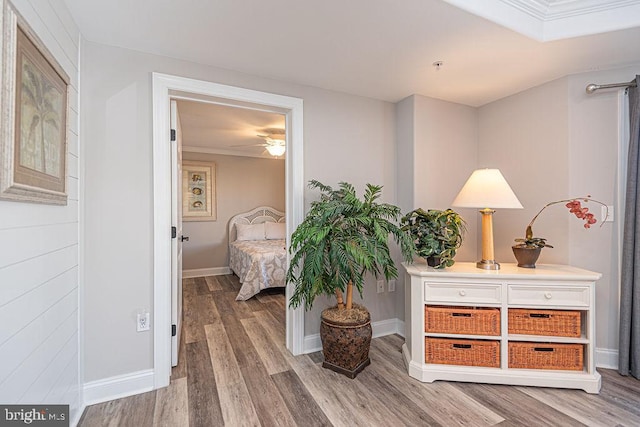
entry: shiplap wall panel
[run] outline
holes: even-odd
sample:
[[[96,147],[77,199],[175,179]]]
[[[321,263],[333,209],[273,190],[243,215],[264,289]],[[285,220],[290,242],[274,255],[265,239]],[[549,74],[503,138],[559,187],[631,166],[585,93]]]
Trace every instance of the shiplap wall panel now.
[[[78,355],[76,354],[68,363],[66,367],[60,372],[60,380],[56,381],[53,387],[45,397],[43,401],[55,404],[65,402],[64,396],[71,389],[77,389],[78,379],[78,372],[77,368],[78,364]]]
[[[51,252],[41,257],[34,258],[11,266],[0,270],[0,302],[0,307],[21,296],[67,271],[72,269],[78,265],[78,251],[76,246],[72,246]]]
[[[0,366],[0,385],[4,382],[12,372],[16,371],[31,354],[35,352],[46,339],[49,336],[62,324],[66,321],[73,321],[76,314],[74,297],[78,297],[76,293],[69,293],[60,303],[56,304],[24,328],[20,334],[16,334],[0,346],[0,353],[5,348],[11,348],[11,351],[6,351],[6,356]]]
[[[69,134],[77,135],[78,133],[78,112],[72,109],[68,109],[69,119]]]
[[[62,248],[78,244],[78,226],[77,221],[69,223],[53,224],[24,228],[6,229],[0,231],[0,242],[4,242],[0,247],[0,268],[8,266],[31,258],[38,257]]]
[[[67,140],[68,152],[73,154],[77,156],[79,156],[79,139],[77,135],[72,133],[70,133]]]
[[[35,381],[42,375],[46,375],[50,364],[55,360],[58,354],[72,337],[77,333],[77,322],[73,318],[70,322],[66,322],[59,326],[42,344],[39,348],[28,357],[20,367],[7,377],[0,387],[0,401],[4,402],[13,399],[20,402],[23,395],[33,388]],[[71,355],[67,360],[73,356]]]
[[[68,101],[69,107],[72,111],[76,113],[76,116],[79,112],[79,107],[78,92],[74,87],[70,86],[69,89],[69,97]]]
[[[79,199],[79,180],[77,177],[73,177],[69,176],[67,180],[67,188],[68,200],[74,201],[78,201]]]
[[[77,155],[75,153],[71,153],[67,156],[68,162],[67,171],[67,175],[71,177],[78,178],[79,178],[78,172],[79,168]]]
[[[81,409],[79,347],[78,223],[79,213],[79,168],[80,142],[78,136],[79,111],[78,64],[80,34],[63,0],[11,0],[15,7],[69,76],[69,123],[67,169],[68,202],[66,206],[56,206],[6,201],[0,201],[0,308],[0,361],[0,402],[8,404],[21,402],[70,404],[71,419],[76,421]]]
[[[59,331],[61,331],[58,335],[64,344],[55,356],[46,366],[41,373],[26,390],[19,400],[21,403],[38,402],[42,402],[53,388],[58,384],[65,381],[61,381],[60,374],[65,368],[71,359],[72,361],[77,353],[77,343],[78,337],[76,329],[77,322],[68,326],[68,330],[66,324],[61,326]],[[72,335],[65,335],[64,332],[69,332],[73,331]]]
[[[0,324],[4,326],[0,330],[0,346],[15,334],[22,330],[26,326],[41,316],[71,292],[75,291],[77,287],[77,269],[72,269],[47,282],[24,295],[14,300],[10,303],[0,308]]]
[[[39,209],[25,209],[26,204],[0,201],[0,217],[2,221],[0,224],[0,232],[8,229],[41,226],[47,224],[57,224],[73,222],[77,222],[78,218],[78,200],[69,200],[66,209],[58,206],[46,205],[39,206]],[[0,242],[0,247],[9,243]]]
[[[60,7],[61,0],[48,0],[48,2],[51,6],[54,12],[62,24],[63,28],[69,36],[73,43],[75,47],[76,52],[80,43],[80,34],[77,30],[76,25],[69,11],[66,7]]]

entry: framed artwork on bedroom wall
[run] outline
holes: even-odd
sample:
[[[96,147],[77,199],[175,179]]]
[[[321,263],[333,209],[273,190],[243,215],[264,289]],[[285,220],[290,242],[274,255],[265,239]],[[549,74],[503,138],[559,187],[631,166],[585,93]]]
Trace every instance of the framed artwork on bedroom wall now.
[[[183,221],[214,221],[217,219],[216,212],[216,196],[215,163],[209,162],[183,161],[182,166],[182,199]]]
[[[5,27],[2,32],[2,81],[0,141],[0,199],[62,205],[67,205],[66,172],[67,163],[68,105],[69,77],[44,44],[9,2],[1,0]]]

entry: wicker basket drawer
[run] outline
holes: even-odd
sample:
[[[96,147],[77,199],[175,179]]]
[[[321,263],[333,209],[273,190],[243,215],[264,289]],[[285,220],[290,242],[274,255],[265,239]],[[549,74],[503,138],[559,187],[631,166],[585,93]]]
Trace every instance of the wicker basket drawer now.
[[[475,335],[484,335],[495,336],[500,335],[500,309],[483,307],[479,308],[469,307],[429,306],[425,306],[425,332],[436,333],[466,334]]]
[[[500,367],[500,343],[497,341],[438,338],[427,337],[425,340],[425,363],[438,364],[492,367]]]
[[[509,334],[539,335],[548,336],[581,337],[581,311],[553,310],[513,309],[509,309],[508,314],[508,330]]]
[[[583,370],[583,357],[584,349],[582,344],[537,343],[525,342],[509,342],[509,368],[537,369],[558,370]]]

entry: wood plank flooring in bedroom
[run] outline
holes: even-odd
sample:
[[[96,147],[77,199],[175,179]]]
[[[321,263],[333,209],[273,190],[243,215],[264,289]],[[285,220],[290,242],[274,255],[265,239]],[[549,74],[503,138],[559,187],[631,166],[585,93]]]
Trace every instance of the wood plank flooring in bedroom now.
[[[371,348],[371,364],[354,381],[321,367],[322,353],[292,357],[284,345],[285,301],[282,291],[264,293],[245,302],[234,301],[240,285],[235,275],[184,279],[184,316],[180,363],[173,371],[170,385],[163,389],[87,407],[79,425],[84,426],[321,426],[489,426],[493,425],[556,426],[590,425],[599,426],[640,426],[640,381],[619,375],[613,370],[599,369],[604,379],[600,395],[591,395],[582,391],[448,382],[421,383],[407,376],[401,356],[402,337],[394,335],[374,339]]]

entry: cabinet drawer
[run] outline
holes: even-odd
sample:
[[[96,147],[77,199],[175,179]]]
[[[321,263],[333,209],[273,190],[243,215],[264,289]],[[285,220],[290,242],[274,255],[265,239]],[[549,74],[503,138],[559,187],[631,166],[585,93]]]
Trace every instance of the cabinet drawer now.
[[[511,305],[552,306],[565,307],[589,307],[590,303],[590,291],[588,286],[559,285],[553,286],[546,286],[508,285],[508,303]]]
[[[457,283],[436,283],[424,282],[425,290],[425,302],[441,302],[470,304],[497,303],[501,303],[501,290],[502,288],[500,284]]]

